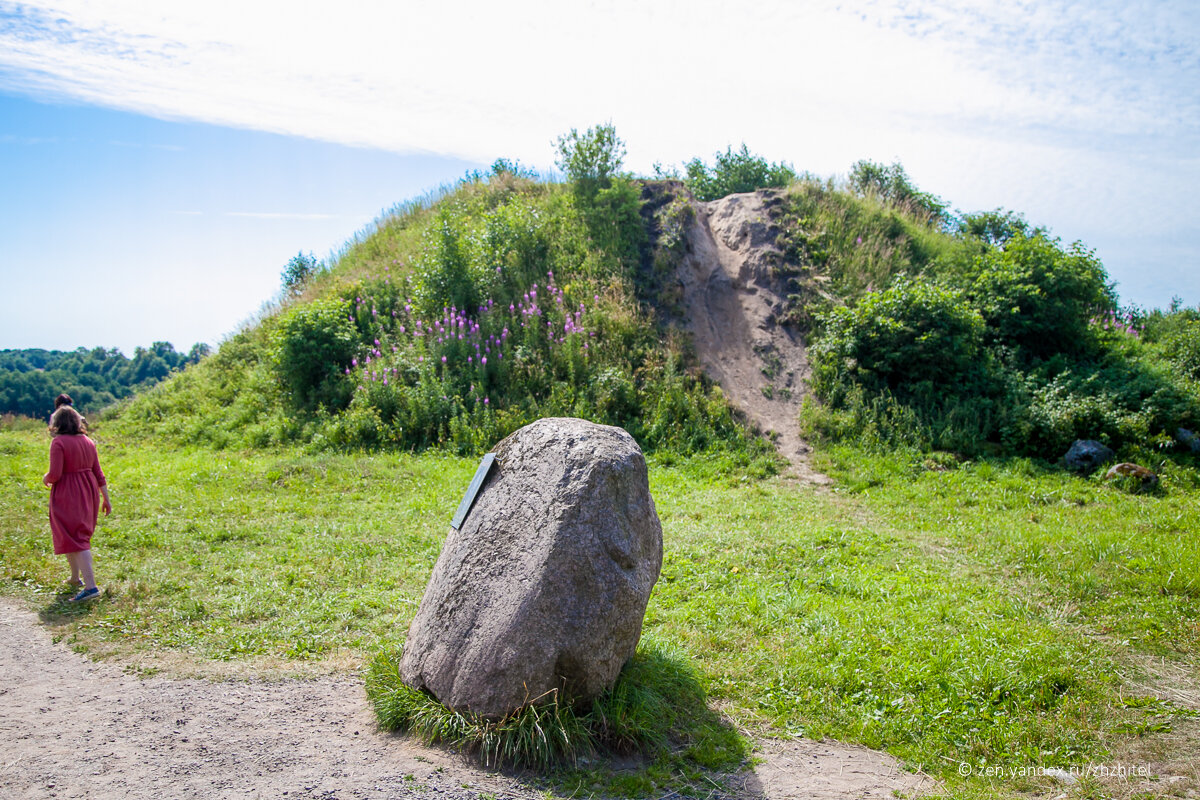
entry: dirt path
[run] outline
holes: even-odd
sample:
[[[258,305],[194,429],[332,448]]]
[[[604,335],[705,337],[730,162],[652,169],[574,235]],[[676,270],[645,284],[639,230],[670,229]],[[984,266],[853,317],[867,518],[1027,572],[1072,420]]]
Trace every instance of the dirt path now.
[[[781,256],[775,244],[777,232],[768,219],[761,193],[733,194],[717,201],[695,204],[696,213],[688,232],[688,251],[679,268],[688,320],[698,356],[707,373],[720,384],[727,397],[764,432],[775,436],[779,451],[790,463],[793,474],[810,483],[827,484],[830,479],[811,469],[807,457],[809,449],[801,439],[797,420],[810,372],[804,341],[772,320],[782,306],[771,264]]]
[[[347,677],[277,681],[211,681],[132,677],[113,664],[91,662],[53,639],[34,614],[9,599],[0,599],[0,798],[82,798],[134,800],[192,796],[206,798],[409,798],[539,798],[548,796],[510,776],[481,770],[455,755],[421,746],[377,730],[360,681]],[[764,742],[756,770],[725,779],[731,791],[706,793],[704,797],[758,800],[886,798],[934,789],[931,779],[902,771],[891,757],[870,750],[828,742]]]

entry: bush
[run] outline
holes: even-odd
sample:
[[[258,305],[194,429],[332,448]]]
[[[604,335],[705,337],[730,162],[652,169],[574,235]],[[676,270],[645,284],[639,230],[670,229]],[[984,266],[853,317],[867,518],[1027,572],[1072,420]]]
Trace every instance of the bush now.
[[[989,250],[976,260],[976,274],[967,291],[987,322],[987,334],[989,343],[1015,349],[1026,363],[1046,359],[1059,353],[1077,357],[1094,350],[1095,340],[1089,329],[1089,322],[1095,315],[1115,312],[1115,294],[1103,266],[1093,253],[1077,242],[1064,250],[1058,241],[1039,233],[1029,237],[1017,232],[1002,250]]]
[[[477,308],[483,299],[490,294],[490,283],[494,276],[478,258],[473,258],[471,242],[466,239],[462,230],[463,214],[455,211],[452,206],[446,206],[439,211],[425,236],[415,275],[415,297],[421,312],[430,316],[441,313],[443,308],[453,307],[459,309]]]
[[[345,407],[350,398],[347,383],[341,379],[343,370],[349,366],[358,346],[357,332],[351,319],[349,303],[339,299],[321,299],[288,311],[279,319],[274,338],[273,363],[283,384],[290,393],[294,406],[314,411],[319,405],[331,410]]]
[[[895,207],[902,208],[922,217],[928,222],[942,228],[948,227],[952,222],[947,203],[934,195],[921,191],[914,185],[901,164],[897,163],[887,166],[867,160],[861,160],[852,165],[849,180],[850,190],[860,196],[873,196]]]
[[[715,163],[711,168],[698,158],[685,164],[685,184],[697,199],[703,201],[716,200],[734,193],[749,192],[768,187],[784,187],[796,180],[797,176],[791,166],[785,163],[768,163],[763,157],[752,154],[744,142],[739,151],[734,151],[729,146],[724,153],[715,154]]]
[[[985,382],[983,340],[984,322],[957,291],[903,277],[886,290],[866,295],[853,307],[834,308],[820,319],[825,332],[811,351],[814,391],[821,397],[835,404],[856,384],[870,393],[889,392],[902,400],[918,397],[930,397],[951,388],[957,390],[967,385],[980,389]]]
[[[1200,420],[1200,397],[1180,386],[1163,366],[1131,354],[1110,353],[1102,363],[1078,362],[1051,375],[1048,370],[1035,371],[1026,377],[1025,400],[1022,412],[1005,432],[1006,450],[1048,458],[1063,454],[1075,439],[1096,439],[1114,448],[1158,442],[1172,443],[1175,428],[1195,426]]]
[[[1002,400],[1002,384],[984,345],[982,319],[957,291],[901,276],[887,291],[867,294],[853,307],[835,308],[822,316],[823,334],[810,351],[813,390],[825,405],[806,404],[802,419],[809,436],[829,441],[852,440],[871,447],[914,447],[974,454],[982,451],[1005,421],[1008,413]]]
[[[1185,376],[1195,381],[1200,381],[1200,320],[1190,320],[1164,338],[1163,345],[1166,356],[1178,369]]]

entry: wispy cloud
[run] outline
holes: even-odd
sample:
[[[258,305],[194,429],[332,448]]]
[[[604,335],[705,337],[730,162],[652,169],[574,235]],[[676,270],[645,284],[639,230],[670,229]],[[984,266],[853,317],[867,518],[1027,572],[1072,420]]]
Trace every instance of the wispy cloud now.
[[[882,0],[860,3],[758,3],[731,13],[725,2],[645,3],[618,0],[582,5],[529,0],[510,3],[424,4],[375,3],[288,5],[217,0],[202,4],[156,4],[151,12],[142,0],[50,0],[29,5],[0,1],[0,86],[35,94],[65,97],[171,118],[191,119],[400,151],[444,153],[484,159],[500,154],[547,158],[551,135],[609,117],[642,130],[651,151],[730,140],[735,127],[747,136],[763,130],[890,121],[917,127],[951,124],[965,129],[1023,129],[1032,134],[1171,136],[1199,127],[1200,105],[1193,85],[1199,62],[1197,12],[1188,3],[1008,3]]]
[[[1087,3],[1052,0],[1012,3],[969,1],[951,4],[892,0],[872,0],[864,16],[879,26],[945,51],[1044,107],[1040,123],[1075,127],[1092,135],[1158,136],[1172,138],[1200,129],[1200,94],[1196,90],[1196,77],[1200,72],[1200,6],[1189,2],[1155,2],[1120,0],[1093,0]]]
[[[273,212],[225,212],[223,216],[246,218],[277,220],[324,220],[337,219],[338,215],[333,214],[317,213]]]
[[[168,144],[161,144],[112,140],[108,144],[115,147],[142,149],[150,149],[161,150],[171,152],[181,152],[186,149],[180,145]]]
[[[10,144],[26,146],[34,146],[48,144],[55,144],[63,141],[58,137],[39,137],[19,136],[11,134],[0,134],[0,144]]]

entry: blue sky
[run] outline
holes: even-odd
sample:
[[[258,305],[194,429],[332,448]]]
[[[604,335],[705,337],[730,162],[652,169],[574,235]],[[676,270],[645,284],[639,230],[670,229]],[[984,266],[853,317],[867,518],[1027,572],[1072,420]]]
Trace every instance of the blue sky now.
[[[276,293],[283,264],[300,249],[324,257],[386,208],[504,156],[547,170],[556,134],[610,119],[628,145],[627,166],[639,173],[739,144],[821,175],[844,174],[857,158],[902,162],[918,184],[964,210],[1013,208],[1067,240],[1082,240],[1102,257],[1125,302],[1162,307],[1178,294],[1188,305],[1200,304],[1200,222],[1193,190],[1200,180],[1200,8],[1189,2],[906,2],[761,2],[735,10],[724,0],[464,3],[356,2],[311,4],[221,0],[152,4],[139,0],[0,2],[0,347],[134,346],[158,340],[217,343]]]

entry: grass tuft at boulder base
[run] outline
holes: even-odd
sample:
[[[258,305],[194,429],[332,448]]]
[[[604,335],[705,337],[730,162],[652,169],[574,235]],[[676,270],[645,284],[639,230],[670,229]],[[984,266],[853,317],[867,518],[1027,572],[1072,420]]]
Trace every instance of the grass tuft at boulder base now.
[[[695,670],[683,653],[663,642],[644,640],[611,689],[590,701],[575,702],[554,692],[498,720],[448,709],[429,694],[406,685],[400,678],[401,651],[384,649],[371,660],[366,677],[367,692],[382,728],[409,733],[427,744],[443,744],[478,756],[483,765],[496,768],[533,769],[567,779],[594,756],[638,757],[645,767],[634,791],[655,787],[660,781],[654,776],[698,776],[703,770],[731,770],[746,762],[749,744],[732,726],[707,706],[705,693]]]

